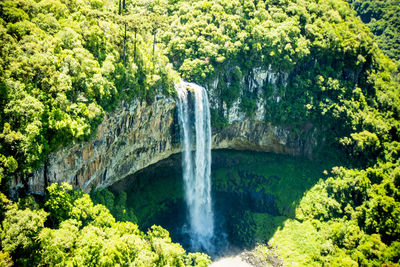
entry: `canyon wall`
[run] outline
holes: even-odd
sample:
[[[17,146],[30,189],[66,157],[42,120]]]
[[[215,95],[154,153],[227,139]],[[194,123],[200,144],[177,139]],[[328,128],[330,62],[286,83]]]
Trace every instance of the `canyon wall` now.
[[[45,164],[28,179],[28,190],[35,194],[43,194],[45,186],[52,183],[65,181],[88,192],[93,188],[105,187],[125,178],[146,167],[181,151],[179,128],[176,107],[176,100],[172,97],[158,95],[151,104],[137,100],[130,103],[124,102],[112,113],[108,113],[98,127],[96,136],[87,142],[71,145],[50,154]],[[253,70],[251,77],[244,77],[242,90],[241,94],[247,90],[257,95],[256,111],[250,119],[240,110],[240,98],[229,108],[218,99],[217,92],[218,79],[207,86],[211,107],[222,112],[228,124],[217,130],[213,129],[212,144],[213,149],[226,148],[230,149],[262,151],[296,155],[303,155],[311,157],[313,149],[317,146],[317,129],[311,124],[306,124],[295,129],[291,126],[273,125],[264,119],[267,107],[260,88],[266,82],[274,83],[278,75],[286,75],[272,72],[270,68]],[[281,96],[273,94],[274,99],[279,102]],[[15,183],[11,186],[15,188],[19,185]]]

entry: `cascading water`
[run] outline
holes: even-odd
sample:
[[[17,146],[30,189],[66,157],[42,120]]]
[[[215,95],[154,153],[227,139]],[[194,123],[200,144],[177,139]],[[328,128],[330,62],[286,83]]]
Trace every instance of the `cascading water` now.
[[[183,151],[182,160],[183,176],[185,188],[185,198],[188,210],[189,224],[189,233],[191,238],[192,248],[197,249],[211,250],[211,239],[214,234],[214,216],[212,208],[211,191],[211,137],[210,114],[207,93],[205,89],[198,85],[181,81],[176,87],[178,94],[178,111],[180,124],[183,134]],[[194,102],[194,115],[191,117],[189,98],[189,91],[193,92]],[[194,134],[192,129],[194,121]],[[194,155],[191,151],[195,148]]]

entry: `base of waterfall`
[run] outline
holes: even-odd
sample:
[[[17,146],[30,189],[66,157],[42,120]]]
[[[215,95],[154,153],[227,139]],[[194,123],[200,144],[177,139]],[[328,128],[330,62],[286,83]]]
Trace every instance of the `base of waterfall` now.
[[[134,210],[140,229],[145,232],[153,225],[159,225],[169,231],[172,241],[180,244],[188,252],[207,252],[215,262],[226,262],[225,258],[234,258],[238,255],[246,254],[241,259],[253,266],[281,266],[279,261],[280,251],[273,245],[256,249],[263,244],[267,244],[279,232],[295,211],[296,205],[304,194],[323,177],[323,171],[330,168],[328,161],[323,164],[300,157],[250,151],[212,150],[212,202],[214,218],[214,234],[210,241],[213,247],[212,251],[198,250],[192,247],[193,241],[190,234],[190,218],[187,211],[181,165],[183,153],[175,154],[166,159],[155,164],[110,187],[111,191],[116,193],[115,198],[121,193],[127,194],[128,208]]]
[[[224,255],[214,258],[214,260],[210,267],[284,267],[283,262],[281,258],[277,254],[276,248],[268,244],[259,244],[250,250],[241,250],[235,247],[231,247],[226,251]],[[297,263],[291,263],[294,265]]]
[[[211,267],[253,267],[253,265],[251,265],[245,261],[239,256],[241,255],[235,255],[237,256],[232,256],[221,258],[213,262],[210,266]]]
[[[251,250],[245,250],[243,251],[234,249],[230,251],[225,252],[226,254],[216,258],[214,260],[210,267],[283,267],[283,262],[276,254],[274,248],[264,249],[265,245],[259,245]],[[264,248],[260,249],[261,246]]]

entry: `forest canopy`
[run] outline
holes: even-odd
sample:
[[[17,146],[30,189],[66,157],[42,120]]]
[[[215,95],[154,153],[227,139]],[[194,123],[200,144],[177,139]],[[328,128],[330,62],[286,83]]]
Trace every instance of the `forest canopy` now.
[[[399,70],[400,64],[400,4],[400,0],[381,1],[383,0],[370,0],[366,1],[354,0],[347,0],[355,10],[362,20],[371,30],[374,34],[376,40],[380,47],[390,58],[394,59],[397,63]]]
[[[3,191],[7,191],[7,181],[16,177],[26,182],[28,175],[45,161],[48,154],[62,146],[87,140],[93,135],[105,112],[110,112],[123,101],[141,100],[150,102],[159,94],[174,95],[174,83],[179,77],[208,86],[218,79],[218,97],[229,107],[240,98],[242,110],[251,118],[255,108],[254,96],[239,93],[247,78],[258,68],[270,69],[279,75],[275,83],[267,83],[262,89],[267,111],[265,122],[296,126],[309,122],[314,124],[325,139],[324,147],[314,153],[322,158],[329,153],[348,162],[348,166],[334,168],[326,180],[322,180],[304,196],[288,229],[309,229],[316,248],[310,257],[294,239],[291,250],[308,255],[303,264],[328,262],[337,266],[344,258],[348,265],[362,265],[395,264],[399,262],[400,208],[400,108],[398,67],[390,58],[398,60],[398,1],[390,1],[383,7],[382,1],[350,1],[360,18],[346,1],[316,0],[201,0],[141,0],[137,1],[121,0],[6,0],[0,2],[0,175]],[[117,222],[104,206],[93,204],[89,196],[64,184],[50,186],[45,200],[39,205],[29,197],[13,204],[2,194],[1,260],[3,265],[35,263],[41,265],[105,265],[119,263],[167,265],[207,265],[210,259],[202,254],[187,254],[180,245],[172,243],[166,231],[156,226],[145,235],[132,222]],[[282,251],[282,257],[289,260],[293,254]],[[134,214],[117,217],[134,221]],[[290,239],[290,234],[283,229],[279,234]],[[212,116],[220,116],[217,109]],[[59,241],[59,247],[50,245]]]
[[[23,199],[16,204],[11,203],[1,193],[2,203],[1,221],[2,219],[0,263],[3,267],[13,265],[22,266],[119,266],[128,264],[130,266],[197,266],[202,267],[206,266],[211,262],[209,256],[199,253],[186,253],[182,246],[172,242],[168,232],[159,226],[154,226],[145,233],[141,232],[136,224],[129,222],[117,222],[105,206],[93,204],[88,194],[73,190],[71,185],[63,183],[59,187],[56,183],[48,187],[48,194],[43,206],[39,206],[32,197]]]
[[[173,72],[167,58],[158,50],[153,51],[149,28],[157,23],[151,10],[143,9],[136,10],[130,5],[119,12],[118,3],[111,1],[57,1],[10,0],[0,2],[0,113],[0,144],[1,176],[16,175],[31,172],[41,164],[49,152],[72,141],[88,140],[94,133],[97,125],[101,122],[104,111],[111,111],[122,99],[126,101],[135,97],[151,100],[158,92],[170,93],[173,87]]]

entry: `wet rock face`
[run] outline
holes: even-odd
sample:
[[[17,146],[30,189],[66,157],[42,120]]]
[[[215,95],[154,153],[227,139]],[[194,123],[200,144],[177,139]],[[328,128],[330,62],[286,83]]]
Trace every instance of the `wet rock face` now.
[[[31,193],[43,194],[45,186],[55,182],[65,181],[88,192],[93,187],[106,187],[129,176],[146,167],[181,151],[178,122],[176,108],[176,100],[171,97],[159,96],[150,104],[137,100],[130,103],[122,103],[114,113],[107,114],[102,122],[98,127],[96,136],[88,142],[72,145],[52,153],[43,167],[35,172],[28,181],[28,189]],[[261,87],[266,82],[275,82],[278,75],[269,68],[254,70],[252,76],[244,79],[248,81],[241,91],[247,90],[257,95],[257,107],[254,115],[251,119],[246,117],[238,107],[240,99],[228,110],[225,105],[220,106],[220,102],[216,97],[217,80],[208,89],[211,107],[215,109],[221,109],[229,124],[221,130],[213,131],[212,142],[212,149],[218,149],[227,148],[231,149],[263,151],[295,155],[306,155],[311,157],[313,148],[317,146],[317,131],[310,123],[294,129],[290,126],[275,126],[264,120],[266,105],[261,93]],[[20,183],[14,181],[12,188],[22,187]],[[275,98],[279,101],[279,96],[274,95]]]

